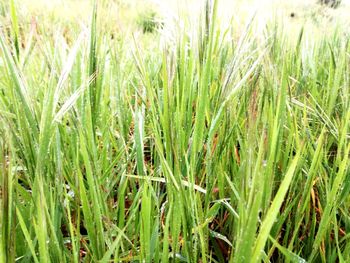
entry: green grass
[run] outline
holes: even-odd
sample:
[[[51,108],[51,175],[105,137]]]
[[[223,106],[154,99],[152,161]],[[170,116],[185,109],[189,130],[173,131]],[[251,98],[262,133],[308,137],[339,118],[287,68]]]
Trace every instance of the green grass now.
[[[171,38],[164,31],[166,26],[153,34],[112,37],[99,10],[109,5],[98,1],[93,5],[90,24],[82,28],[72,23],[69,40],[64,32],[65,25],[57,24],[53,32],[43,33],[51,25],[25,25],[16,7],[18,3],[12,0],[8,6],[11,24],[1,29],[0,40],[0,262],[296,262],[350,262],[350,77],[350,44],[341,25],[330,35],[311,37],[302,29],[297,40],[292,38],[281,23],[268,22],[263,35],[256,34],[254,19],[237,35],[232,25],[222,25],[217,13],[219,1],[208,1],[195,26],[184,18],[185,27],[175,29]]]

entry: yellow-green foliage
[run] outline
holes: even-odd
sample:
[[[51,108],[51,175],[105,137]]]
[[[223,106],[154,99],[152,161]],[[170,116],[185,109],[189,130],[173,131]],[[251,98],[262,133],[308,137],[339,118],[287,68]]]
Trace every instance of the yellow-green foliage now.
[[[350,45],[346,23],[335,22],[326,15],[329,8],[294,10],[291,5],[277,1],[276,12],[268,12],[269,5],[262,0],[257,16],[250,16],[253,10],[249,5],[253,1],[230,1],[234,8],[230,10],[224,0],[202,1],[199,9],[194,8],[195,1],[169,1],[168,9],[163,2],[113,0],[89,1],[11,1],[3,2],[0,36],[0,262],[238,262],[350,262]],[[139,15],[155,9],[164,24],[151,34],[144,34],[145,25],[138,26]],[[171,12],[179,2],[179,12]],[[313,19],[307,10],[314,10]]]

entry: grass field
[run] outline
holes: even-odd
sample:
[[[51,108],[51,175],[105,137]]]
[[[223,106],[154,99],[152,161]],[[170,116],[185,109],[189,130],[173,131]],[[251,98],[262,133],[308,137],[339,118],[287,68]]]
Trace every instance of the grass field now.
[[[328,262],[350,262],[350,48],[346,3],[341,11],[315,5],[318,9],[303,8],[300,12],[289,6],[270,13],[255,14],[243,3],[231,9],[240,13],[230,18],[230,9],[220,1],[202,1],[197,9],[173,7],[169,13],[155,2],[139,1],[66,1],[36,1],[0,1],[0,262],[238,262]]]

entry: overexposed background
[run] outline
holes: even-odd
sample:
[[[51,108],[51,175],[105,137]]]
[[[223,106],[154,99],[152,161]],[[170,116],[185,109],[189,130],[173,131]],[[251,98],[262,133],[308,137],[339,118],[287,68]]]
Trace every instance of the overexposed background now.
[[[268,21],[278,21],[286,31],[297,35],[302,26],[308,34],[334,32],[334,27],[340,24],[344,28],[350,28],[350,0],[343,0],[340,6],[335,9],[318,4],[318,0],[218,0],[218,22],[223,26],[234,23],[237,34],[244,29],[244,25],[255,13],[255,31],[263,31]],[[103,19],[103,28],[112,32],[118,32],[124,35],[138,30],[137,21],[141,15],[153,9],[157,14],[157,18],[163,21],[166,30],[175,26],[183,25],[188,26],[193,21],[194,28],[197,23],[206,0],[100,0],[99,14]],[[74,27],[89,24],[93,0],[16,0],[21,22],[29,24],[34,20],[38,25],[64,25],[67,32]],[[46,30],[51,30],[46,26]]]

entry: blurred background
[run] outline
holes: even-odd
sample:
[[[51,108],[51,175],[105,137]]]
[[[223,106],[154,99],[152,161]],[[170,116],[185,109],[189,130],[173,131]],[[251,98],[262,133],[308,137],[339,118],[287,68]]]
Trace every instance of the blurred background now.
[[[348,24],[350,21],[350,0],[239,0],[219,0],[219,16],[222,24],[229,23],[235,23],[239,24],[244,23],[255,13],[255,21],[261,25],[272,19],[277,19],[284,22],[287,26],[297,27],[301,25],[311,27],[315,30],[320,31],[324,31],[332,26],[339,24]],[[105,28],[110,30],[124,34],[137,31],[147,31],[147,22],[155,22],[169,27],[180,24],[179,17],[185,17],[189,21],[198,19],[200,10],[203,10],[204,0],[100,0],[100,10],[104,15],[106,23]],[[89,21],[91,15],[92,1],[82,0],[22,0],[17,2],[17,9],[22,23],[44,25],[48,22],[56,22],[56,25],[62,24],[66,24],[65,30],[68,32],[73,29],[75,24],[79,27]],[[6,20],[10,21],[9,14],[5,13],[7,2],[6,0],[0,0],[1,6],[2,24],[6,26]]]

